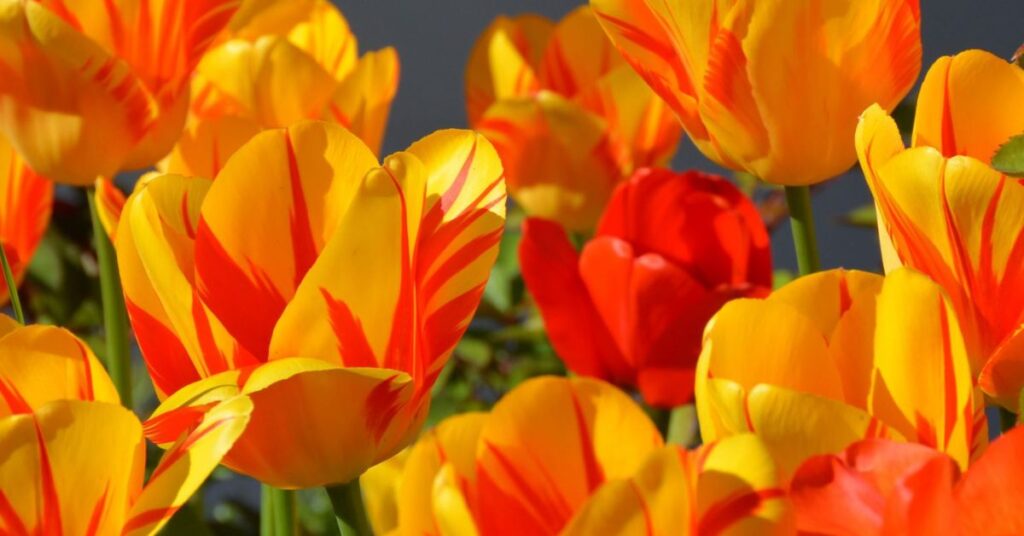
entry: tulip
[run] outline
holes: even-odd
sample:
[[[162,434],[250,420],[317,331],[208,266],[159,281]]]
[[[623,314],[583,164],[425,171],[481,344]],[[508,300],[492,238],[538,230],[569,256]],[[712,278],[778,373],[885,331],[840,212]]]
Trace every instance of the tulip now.
[[[857,159],[852,139],[859,114],[874,101],[891,111],[913,86],[921,65],[920,17],[919,0],[839,0],[822,4],[810,2],[723,2],[712,0],[649,2],[642,0],[590,0],[602,26],[625,59],[673,109],[693,141],[708,158],[725,167],[745,171],[771,183],[800,187],[820,182],[846,171]]]
[[[350,482],[367,468],[395,454],[416,435],[428,408],[430,389],[469,322],[483,291],[503,231],[505,192],[500,161],[487,140],[468,131],[440,131],[385,159],[383,166],[359,138],[339,126],[322,122],[302,122],[286,130],[269,130],[255,136],[227,162],[215,180],[168,175],[154,178],[127,200],[116,237],[128,313],[161,403],[146,431],[159,445],[178,435],[178,428],[201,416],[207,404],[239,392],[251,396],[255,406],[250,425],[225,460],[226,465],[278,488],[298,488]]]
[[[770,291],[772,279],[769,238],[755,205],[725,179],[696,172],[678,174],[665,170],[643,169],[616,189],[593,237],[578,255],[562,229],[554,223],[532,218],[525,222],[520,251],[523,278],[541,313],[549,337],[558,355],[578,374],[601,378],[620,385],[638,387],[647,403],[661,407],[674,407],[691,401],[695,362],[700,352],[701,334],[707,321],[727,300],[745,296],[762,297]]]
[[[982,451],[987,437],[983,401],[973,382],[963,339],[949,299],[935,283],[911,269],[900,269],[885,277],[861,272],[834,270],[799,278],[763,300],[741,299],[729,303],[708,323],[695,386],[698,414],[703,440],[712,441],[735,434],[753,432],[762,437],[787,477],[809,456],[838,452],[854,441],[867,438],[885,438],[922,444],[950,455],[963,468]]]
[[[391,103],[397,91],[399,68],[397,52],[391,47],[358,56],[356,39],[341,12],[326,0],[312,2],[271,2],[254,12],[248,7],[240,15],[243,27],[237,30],[235,37],[211,49],[198,65],[192,90],[194,95],[185,131],[161,167],[165,172],[214,178],[234,151],[263,129],[285,127],[304,119],[322,119],[338,123],[356,134],[375,154],[379,153]],[[290,26],[264,27],[261,17],[287,9],[288,13],[277,21],[291,21],[296,13],[303,17]],[[259,27],[268,34],[252,35]],[[305,5],[304,12],[297,12],[296,8]]]
[[[791,492],[799,530],[806,533],[843,535],[896,534],[1021,534],[1024,528],[1019,512],[1020,501],[1024,498],[1024,489],[1020,484],[1024,471],[1019,454],[1024,447],[1024,428],[1018,427],[1000,437],[986,451],[963,475],[948,456],[923,446],[882,440],[865,440],[852,445],[839,454],[819,456],[808,460],[799,470],[793,481]]]
[[[110,177],[121,170],[148,167],[167,154],[181,133],[189,102],[189,81],[193,68],[238,7],[239,0],[167,0],[151,3],[129,0],[102,3],[88,2],[1,0],[0,7],[0,128],[35,172],[61,183],[89,186],[98,176]]]
[[[771,458],[761,441],[753,435],[739,436],[689,452],[673,446],[664,446],[656,429],[637,404],[611,385],[594,379],[543,377],[526,381],[511,391],[488,413],[463,414],[446,419],[412,446],[396,479],[393,496],[368,494],[370,505],[392,501],[397,507],[394,533],[401,535],[482,534],[716,534],[724,530],[787,534],[793,522]],[[376,467],[363,478],[379,478]]]
[[[921,88],[910,149],[905,148],[894,121],[876,106],[865,111],[856,135],[861,164],[877,205],[883,259],[888,270],[904,265],[923,272],[943,287],[951,300],[964,333],[971,367],[984,391],[1005,406],[1017,410],[1019,392],[1024,384],[1024,223],[1024,184],[994,170],[989,163],[1001,143],[1024,131],[1024,70],[984,51],[966,51],[954,57],[940,58],[929,71]]]
[[[37,247],[42,239],[50,219],[53,194],[53,183],[40,176],[31,170],[4,139],[0,136],[0,207],[0,247],[3,247],[11,267],[16,286],[20,283]],[[0,303],[9,297],[6,285],[0,285]]]
[[[636,168],[665,165],[674,153],[682,130],[666,107],[613,51],[589,8],[581,6],[557,23],[536,15],[497,18],[475,43],[466,70],[466,99],[470,124],[491,140],[502,157],[512,195],[528,214],[553,220],[575,230],[588,230],[595,224],[615,185],[630,176]]]
[[[87,346],[67,331],[49,326],[22,327],[5,315],[0,320],[0,456],[0,530],[4,534],[102,534],[155,535],[198,488],[245,428],[252,405],[245,397],[234,397],[214,406],[196,426],[182,432],[143,485],[146,464],[143,426],[129,410],[121,407],[115,387]]]

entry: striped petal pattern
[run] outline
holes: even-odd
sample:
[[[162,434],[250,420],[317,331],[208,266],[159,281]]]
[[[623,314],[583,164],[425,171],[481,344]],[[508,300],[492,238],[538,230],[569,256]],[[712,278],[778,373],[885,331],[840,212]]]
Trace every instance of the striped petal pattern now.
[[[32,171],[6,140],[0,135],[0,246],[5,249],[16,283],[20,283],[39,243],[42,239],[50,220],[53,198],[53,183]],[[7,300],[7,285],[0,289],[0,302]]]
[[[921,64],[919,0],[872,0],[864,2],[832,0],[819,4],[796,4],[782,0],[752,3],[729,0],[704,0],[683,3],[646,0],[590,0],[598,19],[625,59],[673,109],[702,153],[721,165],[751,173],[771,183],[797,185],[817,183],[837,175],[853,165],[856,155],[851,140],[859,113],[874,101],[891,110],[913,86]],[[829,110],[828,114],[792,114],[795,104]]]

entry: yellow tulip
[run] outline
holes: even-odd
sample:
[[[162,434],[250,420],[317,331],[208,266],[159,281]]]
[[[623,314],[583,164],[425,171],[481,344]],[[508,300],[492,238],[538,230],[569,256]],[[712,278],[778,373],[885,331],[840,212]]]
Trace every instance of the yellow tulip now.
[[[263,131],[238,150],[214,180],[166,174],[153,179],[127,199],[117,233],[117,251],[128,313],[158,394],[164,400],[151,420],[149,436],[162,445],[213,402],[240,392],[251,397],[255,406],[251,423],[224,463],[275,487],[296,488],[349,482],[371,466],[395,454],[416,436],[428,408],[430,389],[474,313],[495,258],[504,225],[505,193],[501,162],[486,139],[469,131],[438,131],[379,162],[370,149],[352,133],[331,123],[306,121],[287,129]]]
[[[166,155],[181,133],[189,101],[189,80],[196,63],[237,9],[240,0],[176,0],[88,2],[1,0],[0,5],[0,128],[33,169],[54,181],[89,186],[97,177],[114,175],[117,171],[147,167]]]
[[[760,439],[748,433],[688,452],[673,446],[664,446],[656,429],[637,404],[614,386],[594,379],[545,377],[526,381],[504,397],[490,412],[459,415],[446,419],[412,446],[392,487],[366,493],[372,511],[379,504],[396,504],[398,518],[389,525],[397,535],[432,535],[655,534],[674,535],[734,533],[787,534],[792,532],[792,517],[771,456]],[[371,470],[363,480],[373,480],[392,472],[392,467]]]
[[[476,41],[466,68],[466,99],[470,124],[490,139],[503,159],[512,195],[530,215],[552,220],[574,229],[585,230],[594,226],[615,185],[632,174],[636,168],[665,165],[674,153],[682,131],[669,110],[613,51],[589,8],[581,6],[556,23],[539,16],[498,17]]]
[[[182,431],[143,485],[146,464],[143,426],[131,411],[121,407],[113,384],[87,346],[64,329],[46,326],[22,327],[8,317],[0,317],[0,460],[0,534],[121,534],[135,536],[156,534],[213,470],[245,428],[253,404],[244,396],[227,399],[215,406],[193,427]]]
[[[950,298],[963,331],[972,370],[985,392],[1015,411],[1024,381],[1024,187],[1019,180],[1002,175],[988,164],[1000,145],[1024,130],[1024,70],[986,52],[974,50],[939,59],[928,72],[920,92],[911,146],[905,148],[895,122],[878,106],[865,110],[856,136],[861,163],[878,208],[880,240],[887,270],[906,265],[922,272],[941,285]]]
[[[834,270],[800,278],[763,300],[741,299],[726,304],[707,326],[702,354],[698,362],[696,386],[697,409],[703,438],[709,442],[736,434],[754,432],[764,440],[786,478],[809,456],[838,452],[856,440],[875,437],[922,443],[950,455],[962,468],[981,451],[987,439],[983,400],[973,384],[962,335],[949,299],[935,283],[911,269],[900,269],[884,277],[861,272]]]
[[[747,171],[771,183],[796,186],[818,183],[846,171],[857,160],[852,139],[859,114],[874,101],[892,110],[913,86],[921,65],[920,15],[919,0],[827,0],[822,2],[705,0],[658,2],[647,0],[589,0],[606,32],[625,58],[674,111],[699,149],[710,159],[728,168]]]

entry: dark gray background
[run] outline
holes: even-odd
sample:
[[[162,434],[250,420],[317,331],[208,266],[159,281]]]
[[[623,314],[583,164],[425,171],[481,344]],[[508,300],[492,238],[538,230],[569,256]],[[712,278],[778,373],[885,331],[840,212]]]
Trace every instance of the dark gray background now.
[[[385,154],[404,148],[413,141],[437,129],[466,126],[463,86],[463,71],[471,47],[479,33],[499,14],[538,13],[557,19],[584,2],[560,0],[335,0],[348,19],[363,51],[393,45],[399,52],[402,71],[398,94],[393,107],[384,145]],[[982,48],[1008,58],[1024,40],[1024,0],[921,0],[924,53],[922,75],[936,58],[970,48]],[[843,267],[875,270],[880,266],[875,234],[869,231],[839,224],[839,216],[870,201],[870,197],[859,171],[854,170],[817,191],[814,200],[824,267]],[[774,259],[778,268],[795,268],[789,229],[783,224],[773,235]],[[696,168],[711,171],[716,169],[685,139],[672,166],[677,170]]]

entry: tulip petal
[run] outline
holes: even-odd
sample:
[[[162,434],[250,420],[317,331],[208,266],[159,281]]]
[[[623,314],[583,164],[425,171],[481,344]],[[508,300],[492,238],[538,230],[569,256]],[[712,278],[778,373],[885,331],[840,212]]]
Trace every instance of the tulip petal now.
[[[123,534],[133,536],[156,534],[172,516],[204,482],[243,432],[253,409],[253,404],[247,397],[241,396],[227,400],[213,407],[196,427],[170,447],[150,476],[142,492],[132,506]]]
[[[660,434],[639,407],[620,391],[608,384],[587,379],[542,378],[526,381],[496,405],[482,430],[477,455],[477,520],[483,534],[556,533],[568,523],[574,513],[604,481],[631,476],[639,467],[646,455],[662,445]]]
[[[267,356],[273,329],[286,305],[334,231],[366,172],[376,166],[376,158],[358,138],[341,128],[321,123],[299,123],[285,131],[270,131],[259,134],[235,153],[222,170],[204,200],[195,236],[195,263],[196,285],[200,297],[245,350],[261,361]],[[251,180],[255,175],[262,178],[257,184]]]
[[[344,79],[356,66],[358,49],[356,37],[352,34],[347,21],[339,9],[330,2],[319,1],[307,13],[306,18],[291,29],[288,34],[288,41],[306,53],[337,81]]]
[[[86,345],[67,330],[50,326],[34,325],[25,327],[17,327],[0,338],[0,415],[28,413],[51,401],[58,400],[95,400],[117,404],[120,400],[112,382],[100,363]]]
[[[20,282],[49,224],[53,197],[53,183],[32,171],[7,141],[0,135],[0,208],[0,247],[4,247],[16,282]],[[6,301],[8,292],[4,284],[0,290],[0,302]]]
[[[400,71],[398,55],[394,48],[390,47],[365,54],[341,82],[338,86],[324,116],[325,119],[332,119],[350,130],[364,141],[375,154],[379,154],[392,102],[397,91]]]
[[[95,181],[93,193],[96,213],[101,224],[111,243],[116,243],[116,232],[126,199],[125,194],[115,185],[113,181],[105,178],[100,178]]]
[[[901,135],[895,121],[878,105],[874,104],[862,114],[855,135],[855,143],[861,168],[870,188],[874,191],[879,180],[878,171],[897,154],[905,149]],[[878,221],[878,232],[883,263],[886,273],[903,265],[889,235],[885,212],[882,208],[876,196],[876,214]]]
[[[485,29],[472,48],[465,72],[465,91],[469,124],[476,126],[485,112],[495,101],[523,96],[540,89],[537,74],[549,37],[555,26],[549,19],[533,14],[524,14],[514,17],[499,16]]]
[[[374,534],[391,534],[398,529],[399,506],[398,489],[402,485],[404,469],[412,447],[408,447],[390,458],[370,468],[359,477],[360,486],[363,493],[366,511]],[[402,508],[407,508],[403,503]]]
[[[952,57],[941,57],[929,70],[922,84],[917,103],[912,147],[929,146],[937,149],[945,156],[966,155],[986,163],[990,161],[999,147],[1008,140],[1024,131],[1024,72],[1016,65],[985,51],[969,50]],[[985,124],[985,128],[977,128],[978,123]]]
[[[66,400],[58,400],[40,407],[34,414],[11,416],[0,420],[0,459],[6,460],[0,467],[0,530],[10,534],[50,534],[73,533],[120,534],[131,501],[141,489],[145,462],[145,447],[140,423],[130,411],[115,404]]]
[[[186,126],[170,155],[163,161],[161,169],[166,173],[197,177],[213,178],[217,176],[230,156],[260,131],[260,127],[252,120],[236,116],[221,116],[200,119]]]
[[[283,35],[288,33],[295,25],[308,18],[309,14],[321,0],[247,0],[242,3],[234,17],[229,22],[228,29],[236,36],[244,39],[253,40],[264,35]]]
[[[557,223],[529,217],[523,224],[519,253],[522,275],[544,321],[545,330],[560,359],[564,361],[569,369],[583,376],[604,378],[617,383],[629,381],[631,375],[625,360],[591,300],[588,290],[579,273],[579,258],[563,229]]]
[[[976,403],[972,377],[954,311],[938,286],[924,276],[908,269],[901,269],[888,275],[878,298],[878,309],[875,333],[875,368],[877,372],[871,395],[871,413],[898,430],[908,439],[950,454],[963,468],[983,444],[987,436],[982,403]]]
[[[1020,485],[1024,474],[1024,467],[1020,456],[1021,450],[1024,446],[1024,428],[1016,427],[992,443],[981,458],[973,463],[955,489],[956,510],[959,514],[960,534],[1018,534],[1024,531],[1024,522],[1019,515],[1019,506],[1024,498],[1024,491]]]
[[[615,50],[598,23],[597,18],[589,6],[580,6],[569,13],[555,25],[549,37],[542,58],[538,75],[540,86],[570,98],[575,96],[594,85],[607,74],[623,64],[622,58]]]

